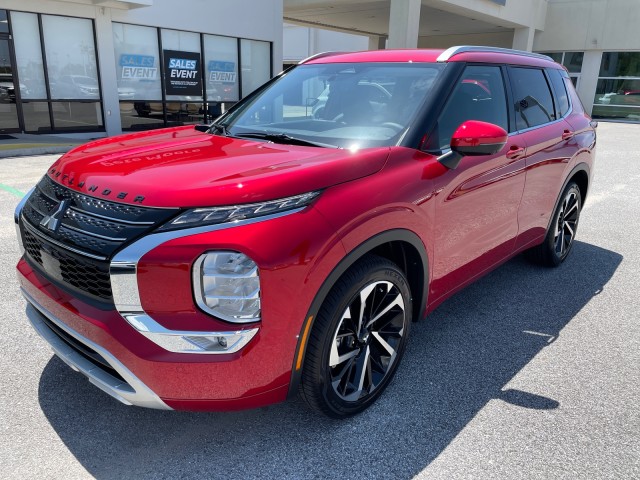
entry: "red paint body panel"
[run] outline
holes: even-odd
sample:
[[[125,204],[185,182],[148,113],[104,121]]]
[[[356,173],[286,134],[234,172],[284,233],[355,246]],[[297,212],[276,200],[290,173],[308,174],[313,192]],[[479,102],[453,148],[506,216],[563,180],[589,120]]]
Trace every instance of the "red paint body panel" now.
[[[472,129],[455,133],[457,147],[472,147],[481,144],[505,144],[495,155],[465,156],[453,171],[438,162],[438,156],[405,145],[354,150],[292,146],[206,134],[187,127],[139,133],[95,141],[65,154],[48,171],[50,178],[75,192],[124,204],[154,207],[207,207],[259,202],[318,190],[322,193],[300,212],[250,224],[202,232],[168,240],[148,250],[137,262],[136,279],[144,312],[166,329],[213,332],[259,328],[258,334],[239,352],[221,355],[171,354],[135,330],[115,309],[103,310],[70,295],[21,259],[17,266],[20,285],[38,302],[69,327],[109,351],[171,408],[190,410],[225,410],[257,407],[286,399],[298,352],[301,328],[313,309],[314,301],[330,276],[352,252],[381,233],[396,230],[412,232],[428,260],[425,286],[429,297],[419,312],[430,311],[463,287],[527,247],[542,242],[559,193],[576,167],[591,175],[595,149],[595,133],[572,87],[568,89],[573,109],[567,117],[547,125],[508,135],[497,126],[470,122]],[[194,298],[192,279],[194,262],[208,250],[232,250],[246,254],[259,266],[261,321],[250,324],[233,324],[200,311]],[[308,61],[314,64],[349,62],[435,62],[443,50],[392,50],[341,54]],[[454,55],[449,62],[512,64],[562,68],[550,61],[511,54],[470,52]]]
[[[279,145],[257,141],[218,136],[197,131],[190,126],[126,135],[114,138],[98,140],[76,148],[59,159],[49,170],[50,177],[62,184],[77,191],[113,201],[130,203],[138,196],[144,197],[142,204],[157,207],[191,207],[227,205],[256,202],[286,197],[319,189],[372,174],[380,170],[386,160],[388,148],[375,149],[355,155],[348,150]],[[128,193],[124,199],[117,198],[120,192]],[[95,193],[88,190],[96,185]]]

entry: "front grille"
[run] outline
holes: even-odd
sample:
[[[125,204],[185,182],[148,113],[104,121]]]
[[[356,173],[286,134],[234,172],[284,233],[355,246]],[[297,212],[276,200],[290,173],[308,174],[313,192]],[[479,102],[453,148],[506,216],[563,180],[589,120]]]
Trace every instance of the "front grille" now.
[[[55,183],[46,175],[39,183],[23,208],[20,222],[26,254],[31,261],[51,280],[98,301],[112,302],[109,268],[110,259],[117,250],[165,222],[177,213],[178,209],[161,209],[121,204],[92,197],[79,193]]]

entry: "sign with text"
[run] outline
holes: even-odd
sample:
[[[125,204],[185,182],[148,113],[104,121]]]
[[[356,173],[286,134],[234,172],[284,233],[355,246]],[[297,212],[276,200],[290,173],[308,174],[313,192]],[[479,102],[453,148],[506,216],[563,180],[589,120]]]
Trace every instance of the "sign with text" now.
[[[172,95],[202,96],[202,90],[201,60],[199,53],[177,51],[171,50],[163,50],[164,60],[163,66],[164,68],[164,80],[166,95]]]
[[[155,80],[157,77],[157,69],[155,65],[155,57],[146,55],[122,54],[119,63],[122,68],[122,79],[129,80]]]
[[[217,61],[213,60],[208,62],[208,81],[211,83],[234,84],[237,78],[236,67],[235,62],[225,61]]]

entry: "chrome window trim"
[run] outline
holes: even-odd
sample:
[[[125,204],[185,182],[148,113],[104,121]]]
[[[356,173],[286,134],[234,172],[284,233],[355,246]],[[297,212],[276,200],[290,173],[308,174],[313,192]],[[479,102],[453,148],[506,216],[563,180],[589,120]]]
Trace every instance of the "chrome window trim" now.
[[[458,54],[470,52],[487,53],[496,53],[516,55],[545,60],[553,62],[552,58],[545,55],[526,51],[494,47],[472,46],[466,45],[461,46],[454,46],[447,49],[438,56],[436,60],[438,62],[446,62],[454,56]]]
[[[159,343],[153,339],[154,335],[145,335],[145,332],[160,335],[169,335],[212,336],[209,332],[183,332],[167,330],[155,321],[144,309],[141,302],[137,279],[137,269],[139,261],[145,254],[166,242],[183,237],[233,228],[270,220],[297,213],[303,210],[305,206],[299,208],[264,216],[212,225],[153,233],[139,239],[116,254],[110,262],[110,277],[114,304],[116,309],[125,321],[139,332],[163,348]],[[203,351],[187,353],[212,354],[219,354],[234,353],[229,351]],[[219,336],[237,334],[239,330],[231,332],[218,332]],[[258,332],[257,327],[247,342]]]
[[[166,410],[173,410],[161,400],[159,396],[148,387],[121,362],[107,350],[72,329],[54,315],[45,307],[35,300],[25,289],[21,287],[21,292],[27,301],[26,315],[35,330],[51,347],[56,355],[74,370],[78,371],[88,378],[90,382],[108,394],[124,404]],[[70,336],[98,353],[126,381],[123,382],[95,365],[78,353],[58,337],[44,321],[41,317],[45,317],[51,322]]]

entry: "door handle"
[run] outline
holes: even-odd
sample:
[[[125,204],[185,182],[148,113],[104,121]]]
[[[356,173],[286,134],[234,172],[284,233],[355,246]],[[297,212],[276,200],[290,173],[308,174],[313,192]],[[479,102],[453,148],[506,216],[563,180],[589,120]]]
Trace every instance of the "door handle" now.
[[[563,133],[562,134],[562,140],[568,140],[574,137],[575,133],[575,132],[565,129]]]
[[[515,146],[511,146],[509,150],[507,151],[506,156],[509,159],[515,159],[519,158],[523,156],[525,152],[525,149],[514,145]]]

